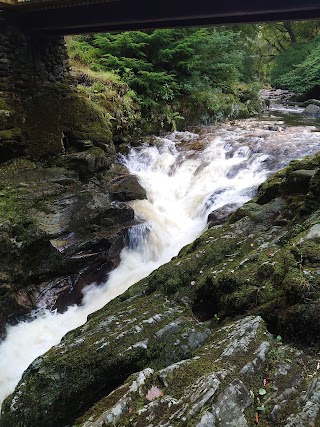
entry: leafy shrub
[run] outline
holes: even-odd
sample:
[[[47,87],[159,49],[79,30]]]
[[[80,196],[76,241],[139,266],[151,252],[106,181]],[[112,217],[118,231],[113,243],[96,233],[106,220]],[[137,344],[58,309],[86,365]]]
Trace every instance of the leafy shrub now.
[[[251,72],[248,58],[252,41],[238,29],[219,27],[220,28],[184,29],[169,29],[144,32],[140,31],[132,32],[98,34],[71,38],[68,44],[71,57],[73,61],[87,65],[95,72],[113,73],[135,93],[134,98],[141,108],[143,127],[151,132],[155,130],[151,127],[159,125],[165,129],[175,129],[185,116],[188,120],[194,116],[193,112],[196,108],[203,121],[212,121],[235,116],[240,109],[238,105],[240,92],[237,86],[241,81],[245,87]],[[103,93],[102,88],[98,85],[94,90]],[[241,110],[249,111],[245,105]],[[248,93],[254,92],[251,88]]]

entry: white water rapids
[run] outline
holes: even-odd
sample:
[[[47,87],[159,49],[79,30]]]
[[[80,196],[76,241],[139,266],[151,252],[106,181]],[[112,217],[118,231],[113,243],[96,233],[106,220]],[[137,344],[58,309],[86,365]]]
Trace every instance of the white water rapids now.
[[[132,227],[129,234],[129,248],[122,250],[120,265],[110,274],[106,283],[102,286],[92,285],[86,289],[83,304],[79,306],[72,306],[63,314],[48,311],[44,311],[33,320],[8,327],[7,337],[0,346],[0,404],[14,389],[28,365],[37,357],[59,342],[68,331],[83,324],[89,314],[99,309],[112,299],[122,293],[130,286],[175,256],[183,246],[193,241],[206,227],[208,213],[229,204],[241,205],[252,197],[259,184],[264,181],[271,171],[282,166],[292,158],[319,150],[320,146],[319,134],[311,129],[296,132],[295,136],[283,138],[285,131],[277,133],[278,142],[272,139],[274,132],[263,128],[260,121],[258,130],[252,126],[252,121],[240,121],[235,125],[213,127],[199,135],[186,132],[173,134],[163,139],[158,138],[155,144],[138,149],[132,149],[130,153],[123,161],[132,174],[136,175],[147,193],[147,200],[131,202],[137,217],[146,220],[144,224]],[[200,140],[205,148],[199,151],[192,150],[192,144]],[[181,140],[190,142],[180,144]]]

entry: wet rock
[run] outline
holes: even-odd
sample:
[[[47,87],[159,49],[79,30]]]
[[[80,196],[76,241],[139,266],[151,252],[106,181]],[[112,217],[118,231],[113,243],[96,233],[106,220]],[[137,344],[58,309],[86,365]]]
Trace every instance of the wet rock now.
[[[61,166],[65,160],[57,166],[42,168],[34,163],[21,159],[5,163],[0,169],[0,240],[1,244],[0,255],[0,275],[5,282],[0,295],[0,317],[6,322],[15,323],[39,306],[64,311],[68,305],[81,302],[83,288],[93,282],[103,283],[111,270],[117,266],[120,260],[120,252],[127,243],[127,231],[134,223],[134,211],[124,203],[111,202],[108,192],[108,182],[104,178],[101,184],[97,181],[84,184],[80,182],[78,172]]]
[[[320,107],[318,105],[310,104],[304,109],[303,114],[306,115],[316,117],[320,117]]]
[[[140,184],[135,176],[130,175],[120,176],[120,177],[116,178],[110,182],[110,192],[112,200],[123,201],[121,202],[139,199],[146,199],[146,192]]]
[[[108,155],[101,148],[95,147],[83,152],[68,154],[63,158],[64,164],[77,171],[81,179],[87,178],[94,175],[95,173],[103,171],[109,168],[112,161]]]
[[[65,194],[61,197],[58,197],[54,202],[46,203],[44,202],[46,206],[46,210],[36,211],[34,214],[37,219],[39,229],[46,234],[50,236],[56,236],[65,233],[68,229],[72,216],[74,209],[76,198],[71,194]]]
[[[291,173],[288,177],[285,187],[283,188],[283,192],[286,192],[288,194],[292,194],[301,193],[306,194],[309,190],[309,184],[311,180],[314,176],[316,172],[315,170],[296,170]]]
[[[238,206],[237,204],[230,203],[212,212],[208,215],[208,226],[209,228],[216,225],[219,225],[225,222],[231,213],[235,211]]]
[[[40,284],[31,294],[31,299],[33,306],[51,309],[57,309],[58,312],[63,313],[71,304],[81,304],[83,296],[83,289],[94,282],[97,284],[102,284],[106,282],[109,272],[115,268],[120,262],[120,254],[126,243],[126,238],[125,231],[120,227],[93,239],[85,241],[77,241],[62,249],[63,255],[60,261],[60,274],[65,272],[64,276]]]
[[[231,219],[232,221],[237,220],[243,217],[248,217],[254,221],[258,223],[268,221],[272,222],[278,215],[281,212],[285,205],[285,201],[281,198],[277,198],[267,203],[262,205],[251,202],[246,203],[245,205],[240,208],[232,215]]]

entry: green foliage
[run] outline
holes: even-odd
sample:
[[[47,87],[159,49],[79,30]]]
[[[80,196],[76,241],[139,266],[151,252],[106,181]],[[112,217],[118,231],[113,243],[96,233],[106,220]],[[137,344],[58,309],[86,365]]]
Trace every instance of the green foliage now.
[[[269,78],[272,85],[279,88],[288,89],[300,95],[310,92],[320,87],[320,68],[319,64],[320,52],[320,32],[319,21],[305,21],[295,22],[287,21],[289,22],[266,24],[260,26],[260,36],[258,46],[263,79]]]
[[[90,70],[82,70],[81,74],[86,76],[86,85],[79,85],[79,90],[91,100],[100,110],[109,126],[113,136],[114,141],[121,141],[126,140],[127,136],[133,133],[136,129],[136,123],[141,120],[140,109],[136,101],[136,95],[119,77],[105,73],[90,72]]]
[[[294,22],[289,21],[276,23],[253,25],[235,25],[228,27],[216,27],[196,29],[166,29],[145,32],[141,31],[131,32],[98,34],[68,38],[68,47],[73,63],[90,66],[92,72],[108,74],[127,84],[132,91],[132,100],[139,105],[142,117],[140,126],[151,132],[159,130],[159,126],[165,129],[174,129],[186,118],[188,124],[207,123],[225,118],[246,117],[256,113],[259,108],[257,81],[277,87],[291,90],[299,94],[312,94],[314,89],[320,87],[320,30],[319,21],[306,21]],[[94,93],[103,93],[102,85],[94,87]]]
[[[201,118],[210,121],[228,117],[235,117],[239,111],[245,110],[244,116],[254,112],[254,108],[239,107],[238,91],[236,87],[240,82],[244,85],[254,79],[252,46],[257,32],[247,25],[243,31],[239,26],[234,28],[170,29],[143,32],[105,33],[71,38],[68,43],[72,60],[79,64],[89,65],[94,72],[112,72],[128,85],[133,92],[134,99],[140,106],[145,129],[152,131],[156,122],[166,129],[175,129],[180,122],[197,108],[199,113],[197,119]],[[100,86],[96,86],[94,91],[103,92]],[[255,97],[256,91],[248,91]]]
[[[67,40],[67,45],[70,58],[72,61],[81,63],[86,65],[90,65],[97,59],[99,54],[99,50],[88,43],[87,43],[83,37],[73,38],[69,37]]]
[[[281,53],[276,57],[275,62],[274,68],[271,72],[271,82],[276,85],[278,80],[280,79],[286,74],[293,70],[297,65],[305,60],[308,55],[308,47],[306,43],[296,43],[290,47],[287,51]]]
[[[297,44],[292,47],[287,53],[280,56],[277,61],[277,65],[273,74],[273,81],[276,86],[288,89],[300,94],[307,93],[316,87],[320,87],[320,38],[316,38],[312,43]]]

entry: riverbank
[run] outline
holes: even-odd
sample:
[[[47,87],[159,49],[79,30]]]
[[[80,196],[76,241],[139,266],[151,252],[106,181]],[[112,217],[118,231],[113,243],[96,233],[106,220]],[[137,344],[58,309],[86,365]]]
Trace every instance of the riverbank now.
[[[141,109],[128,85],[113,73],[94,72],[86,68],[75,68],[68,76],[65,83],[49,83],[32,89],[27,89],[18,97],[4,99],[1,107],[0,134],[0,174],[1,178],[0,223],[0,237],[2,244],[0,267],[0,338],[5,336],[6,324],[16,324],[19,320],[27,318],[40,307],[52,310],[64,311],[69,305],[81,302],[83,288],[92,282],[102,282],[111,270],[119,264],[121,250],[126,246],[128,229],[136,222],[133,210],[123,202],[145,197],[145,192],[124,166],[117,165],[117,156],[121,153],[127,153],[131,146],[142,144],[146,133],[152,129],[162,132],[176,127],[177,123],[155,116],[148,126],[141,115]],[[231,98],[225,112],[221,110],[220,119],[225,119],[232,109],[232,117],[237,117],[245,107],[247,113],[252,112],[246,102],[253,94],[249,91],[242,100]],[[254,97],[251,107],[261,108],[261,103]]]

